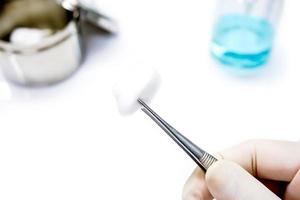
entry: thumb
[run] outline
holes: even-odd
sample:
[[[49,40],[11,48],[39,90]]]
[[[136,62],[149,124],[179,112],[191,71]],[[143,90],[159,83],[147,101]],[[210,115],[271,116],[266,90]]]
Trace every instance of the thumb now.
[[[260,199],[267,200],[277,200],[281,199],[273,193],[266,187],[246,171],[238,165],[230,161],[220,160],[212,165],[208,170],[206,174],[206,182],[209,190],[215,199],[222,200],[262,200]]]

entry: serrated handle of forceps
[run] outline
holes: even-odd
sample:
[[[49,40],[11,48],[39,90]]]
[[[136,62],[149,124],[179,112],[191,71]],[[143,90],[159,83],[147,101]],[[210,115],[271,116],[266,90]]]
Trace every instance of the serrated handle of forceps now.
[[[205,152],[201,158],[200,157],[200,162],[202,166],[205,170],[209,170],[208,169],[211,165],[217,161],[217,159],[211,155]]]

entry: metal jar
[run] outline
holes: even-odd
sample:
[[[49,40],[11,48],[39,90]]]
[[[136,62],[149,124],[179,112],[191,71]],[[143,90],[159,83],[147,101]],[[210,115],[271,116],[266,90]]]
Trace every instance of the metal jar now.
[[[81,42],[81,31],[82,21],[88,21],[109,32],[115,32],[115,27],[113,21],[96,11],[87,8],[81,5],[76,2],[62,1],[58,3],[54,0],[4,0],[0,7],[0,67],[5,77],[9,80],[21,85],[36,86],[54,84],[67,78],[79,68],[82,59],[83,53]],[[23,45],[15,44],[9,41],[10,34],[18,27],[23,27],[46,28],[52,30],[53,34],[44,38],[36,44],[30,45]]]

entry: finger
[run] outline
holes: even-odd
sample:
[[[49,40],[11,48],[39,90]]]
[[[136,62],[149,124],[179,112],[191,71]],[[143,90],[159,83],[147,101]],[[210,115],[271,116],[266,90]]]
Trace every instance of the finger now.
[[[300,167],[300,154],[295,152],[300,152],[300,143],[294,142],[277,141],[265,140],[253,140],[239,145],[224,151],[220,153],[226,160],[230,160],[236,162],[254,176],[259,178],[290,182],[296,174]]]
[[[201,170],[198,166],[189,178],[184,187],[182,195],[182,199],[185,200],[212,200],[213,198],[209,192],[205,182],[205,174],[202,169]]]
[[[273,193],[244,169],[235,163],[229,161],[221,160],[211,166],[208,170],[206,174],[206,181],[209,191],[213,195],[215,199],[222,200],[262,200],[260,199],[267,200],[277,200],[281,199]]]
[[[182,194],[182,199],[185,200],[212,200],[213,198],[208,189],[205,182],[205,174],[201,168],[197,167],[188,179],[184,186]],[[223,159],[221,155],[215,155],[216,158],[220,159],[222,158]]]
[[[286,189],[285,196],[284,200],[299,200],[300,198],[300,170],[299,170],[292,181],[289,184]]]

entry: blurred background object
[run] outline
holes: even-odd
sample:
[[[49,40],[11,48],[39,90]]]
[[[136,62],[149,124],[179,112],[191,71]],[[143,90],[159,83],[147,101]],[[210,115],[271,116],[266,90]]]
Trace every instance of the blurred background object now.
[[[0,20],[1,24],[0,29],[0,38],[8,40],[10,33],[15,29],[19,27],[24,27],[42,29],[49,29],[55,31],[59,31],[65,27],[70,18],[65,10],[54,0],[4,0],[0,5]]]
[[[272,48],[275,33],[280,16],[283,4],[283,0],[218,0],[217,17],[215,23],[211,47],[211,51],[214,57],[222,63],[233,66],[244,67],[248,68],[262,65],[266,63],[270,55]]]
[[[5,77],[14,82],[23,85],[36,86],[53,84],[65,79],[75,72],[81,64],[84,50],[82,43],[82,27],[83,21],[87,21],[108,33],[115,33],[116,29],[113,21],[98,11],[88,7],[76,1],[66,0],[59,2],[52,0],[9,0],[2,3],[0,7],[0,20],[1,24],[0,33],[0,66]]]

